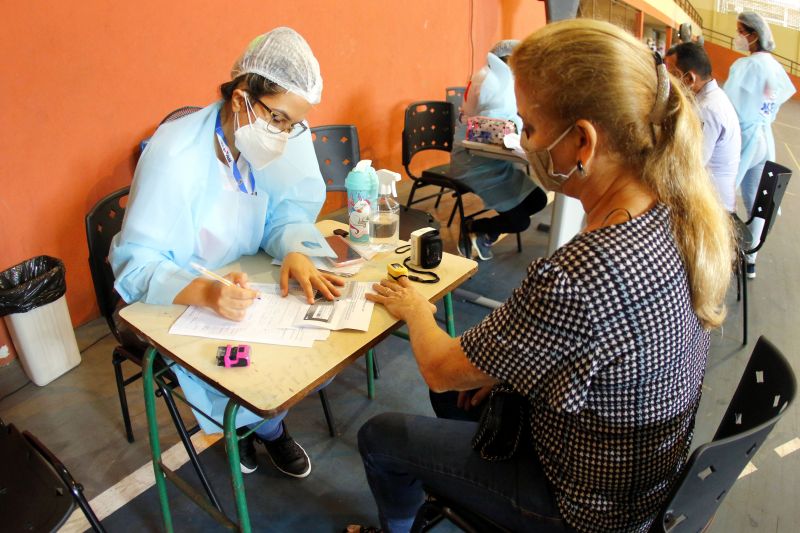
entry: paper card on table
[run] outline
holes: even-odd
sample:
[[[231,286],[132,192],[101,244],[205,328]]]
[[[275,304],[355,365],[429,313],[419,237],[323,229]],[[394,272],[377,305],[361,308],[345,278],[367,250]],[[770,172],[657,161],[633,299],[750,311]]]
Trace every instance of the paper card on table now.
[[[306,304],[289,322],[283,322],[282,325],[290,325],[305,328],[320,328],[328,330],[353,329],[363,331],[368,331],[374,306],[373,302],[366,300],[365,296],[368,292],[373,294],[372,282],[349,282],[342,288],[341,295],[332,301],[317,299],[313,305]]]
[[[309,257],[312,263],[318,270],[335,274],[344,277],[351,277],[358,273],[364,264],[364,262],[342,267],[334,267],[326,258],[320,257]],[[273,259],[271,264],[280,265],[282,264],[282,260],[278,259]]]

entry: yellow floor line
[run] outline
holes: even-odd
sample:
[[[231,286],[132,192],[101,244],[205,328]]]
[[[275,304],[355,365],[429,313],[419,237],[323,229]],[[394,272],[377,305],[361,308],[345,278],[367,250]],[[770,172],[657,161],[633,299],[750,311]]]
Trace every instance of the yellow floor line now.
[[[147,490],[155,484],[152,462],[148,462],[90,501],[91,507],[101,521]],[[162,458],[165,465],[172,470],[176,470],[188,461],[188,456],[182,444],[178,442],[163,453]],[[76,508],[66,523],[58,532],[63,533],[77,533],[82,532],[89,528],[89,524],[80,508]],[[221,439],[222,434],[216,434],[208,435],[202,432],[197,432],[191,439],[198,454],[206,449]],[[153,512],[160,516],[160,510],[155,508]]]
[[[788,152],[794,163],[796,169],[800,169],[800,165],[794,155],[788,144],[784,142],[784,144]]]
[[[757,469],[753,463],[749,461],[743,470],[740,474],[737,479],[740,479],[756,471]]]
[[[774,122],[774,124],[789,128],[796,129],[800,130],[800,127],[785,123],[781,122]]]
[[[800,449],[800,438],[795,438],[779,446],[774,449],[777,454],[782,458]]]

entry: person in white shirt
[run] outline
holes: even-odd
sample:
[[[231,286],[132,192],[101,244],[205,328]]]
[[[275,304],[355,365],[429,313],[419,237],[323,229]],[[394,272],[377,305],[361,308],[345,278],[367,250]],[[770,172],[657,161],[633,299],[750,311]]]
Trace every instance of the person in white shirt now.
[[[736,178],[740,161],[741,141],[741,132],[737,114],[730,100],[712,76],[712,69],[708,55],[702,46],[692,41],[675,45],[667,51],[665,62],[670,73],[679,78],[686,87],[694,93],[703,127],[703,160],[716,186],[722,204],[730,212],[735,211]]]

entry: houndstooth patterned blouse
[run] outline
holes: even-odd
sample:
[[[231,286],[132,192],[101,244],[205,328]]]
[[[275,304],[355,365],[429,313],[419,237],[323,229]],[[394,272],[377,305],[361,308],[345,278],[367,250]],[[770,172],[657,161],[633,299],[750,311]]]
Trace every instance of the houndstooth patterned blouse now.
[[[478,368],[528,396],[532,407],[531,424],[533,441],[565,521],[580,531],[646,531],[657,513],[688,454],[710,340],[692,309],[687,276],[672,235],[668,207],[659,204],[648,212],[628,222],[580,234],[550,257],[536,260],[528,268],[527,277],[507,302],[462,336],[461,343],[468,358]]]

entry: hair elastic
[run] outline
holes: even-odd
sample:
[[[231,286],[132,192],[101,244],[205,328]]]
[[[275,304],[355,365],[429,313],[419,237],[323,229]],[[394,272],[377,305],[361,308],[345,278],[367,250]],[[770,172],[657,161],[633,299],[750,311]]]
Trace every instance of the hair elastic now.
[[[649,119],[652,124],[659,124],[663,121],[670,92],[670,84],[668,72],[661,56],[658,52],[653,52],[654,59],[656,64],[657,82],[655,102],[649,115]]]

